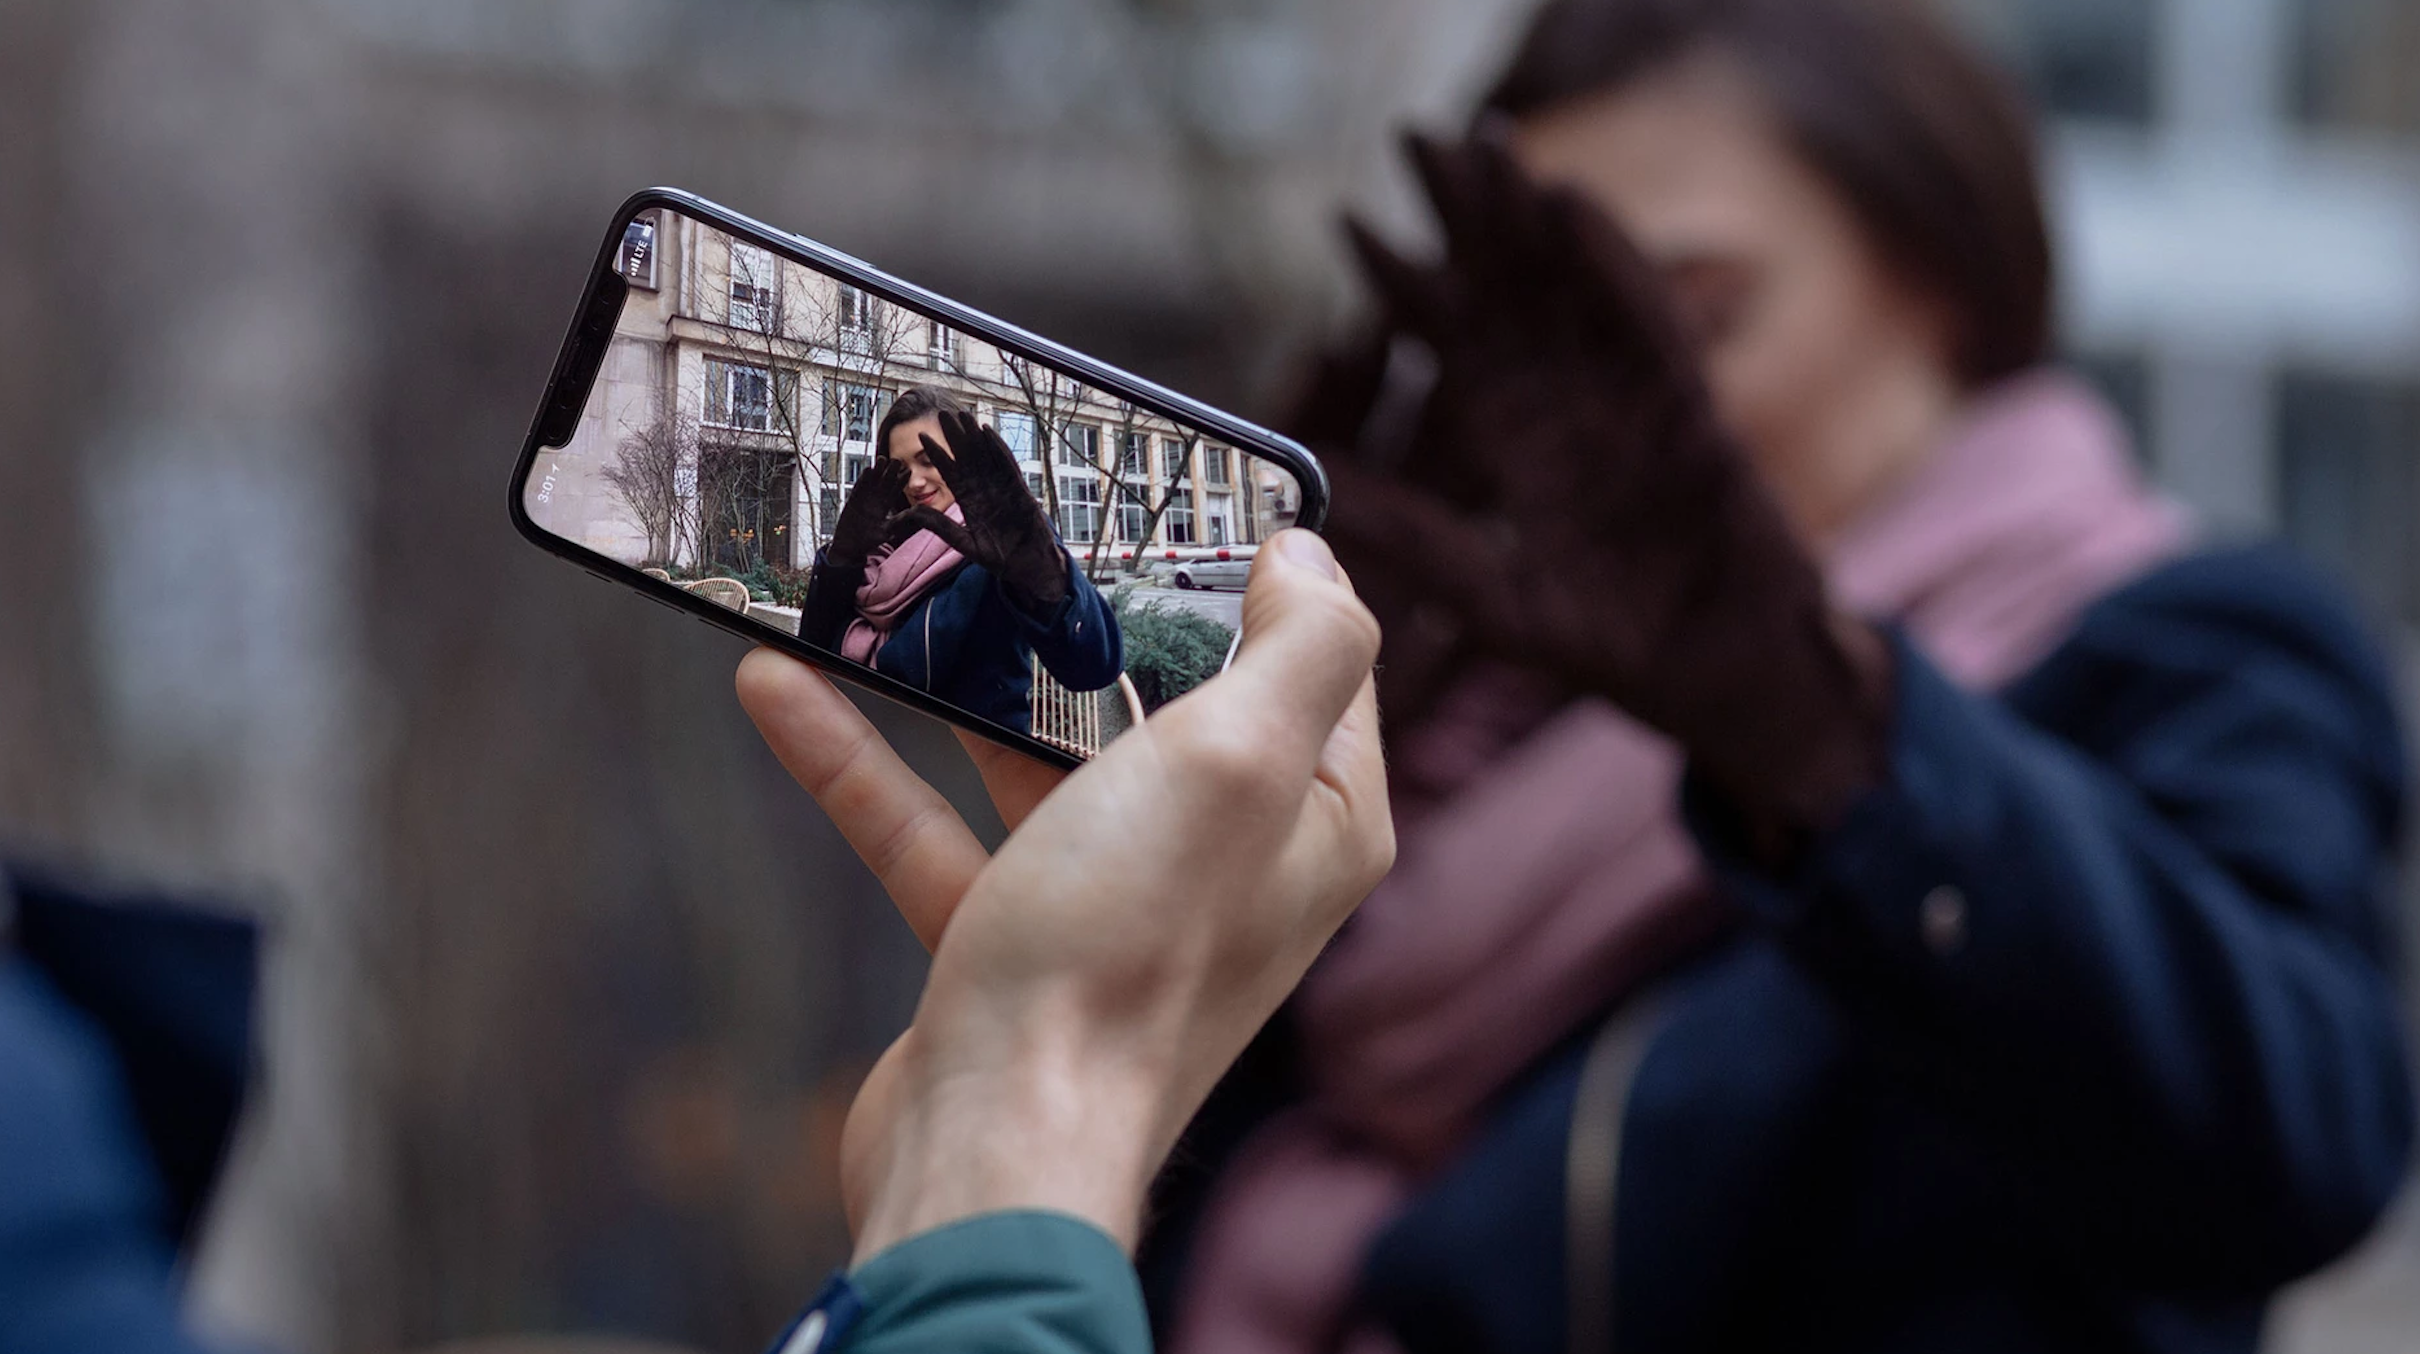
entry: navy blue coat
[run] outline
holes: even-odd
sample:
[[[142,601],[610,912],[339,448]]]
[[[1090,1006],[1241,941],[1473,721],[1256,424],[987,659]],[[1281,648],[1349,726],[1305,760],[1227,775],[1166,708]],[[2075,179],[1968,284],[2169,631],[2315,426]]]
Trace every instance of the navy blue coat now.
[[[251,1065],[256,943],[251,925],[135,899],[94,899],[36,877],[0,874],[0,918],[15,908],[14,937],[0,945],[0,1354],[199,1354],[180,1328],[176,1278],[180,1249],[190,1240],[228,1145]]]
[[[2272,1290],[2340,1255],[2373,1223],[2402,1179],[2414,1118],[2381,906],[2404,799],[2404,772],[2389,673],[2331,590],[2277,551],[2206,555],[2171,566],[2096,605],[2064,646],[1997,700],[1965,693],[1902,645],[1890,780],[1785,875],[1759,871],[1726,831],[1723,805],[1696,786],[1688,809],[1717,877],[1752,920],[1673,979],[1622,1114],[1610,1256],[1614,1346],[1625,1354],[1695,1351],[2250,1351]],[[1567,1350],[1565,1173],[1581,1039],[1504,1097],[1488,1129],[1380,1238],[1366,1264],[1363,1302],[1413,1354]]]
[[[1068,562],[1069,592],[1050,615],[1034,616],[1012,600],[985,567],[970,559],[932,588],[876,654],[875,670],[968,712],[1021,733],[1031,732],[1031,667],[1035,656],[1060,684],[1076,692],[1098,691],[1114,684],[1124,665],[1121,632],[1107,602],[1070,556]],[[864,573],[818,561],[802,613],[801,638],[835,652],[855,612],[854,599]]]

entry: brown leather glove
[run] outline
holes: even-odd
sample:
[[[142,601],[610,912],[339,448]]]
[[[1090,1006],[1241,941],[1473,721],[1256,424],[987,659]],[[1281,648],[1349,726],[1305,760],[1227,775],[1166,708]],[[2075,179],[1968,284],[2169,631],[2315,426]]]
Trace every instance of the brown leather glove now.
[[[877,460],[859,475],[841,509],[824,552],[829,563],[844,568],[862,568],[876,550],[895,541],[901,533],[895,517],[908,506],[905,494],[907,477],[899,463],[886,457]]]
[[[1069,593],[1070,558],[1057,539],[1041,507],[1028,488],[1014,456],[994,430],[981,426],[972,415],[948,412],[939,415],[948,447],[925,435],[921,446],[961,508],[963,525],[928,507],[911,507],[897,516],[899,522],[936,533],[961,553],[989,570],[1013,601],[1031,613],[1045,616],[1054,611]]]
[[[1436,354],[1432,404],[1397,467],[1374,466],[1366,454],[1339,458],[1329,533],[1346,549],[1379,562],[1450,609],[1469,641],[1489,654],[1599,694],[1684,745],[1696,770],[1746,814],[1760,838],[1777,841],[1834,823],[1884,769],[1889,650],[1870,629],[1833,611],[1820,573],[1740,450],[1723,430],[1655,271],[1611,222],[1574,192],[1534,185],[1501,146],[1484,140],[1452,148],[1414,138],[1411,155],[1445,229],[1447,257],[1433,268],[1410,264],[1356,225],[1352,236],[1394,328],[1423,342]]]
[[[1277,427],[1318,452],[1324,464],[1358,467],[1371,474],[1395,475],[1413,458],[1413,445],[1424,437],[1435,375],[1434,355],[1415,339],[1384,327],[1370,327],[1316,357]],[[1384,530],[1371,533],[1373,549],[1360,538],[1329,532],[1330,541],[1361,598],[1379,620],[1384,638],[1375,678],[1390,740],[1397,742],[1425,725],[1440,701],[1484,659],[1455,612],[1418,577],[1406,575],[1394,566],[1395,535]],[[1405,771],[1401,758],[1389,758],[1390,773]]]

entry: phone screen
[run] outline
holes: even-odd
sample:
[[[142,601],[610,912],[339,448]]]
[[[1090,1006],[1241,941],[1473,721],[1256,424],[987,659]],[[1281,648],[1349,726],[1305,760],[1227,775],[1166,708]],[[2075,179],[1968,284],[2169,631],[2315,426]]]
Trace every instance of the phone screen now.
[[[1116,389],[1003,348],[789,253],[669,206],[629,218],[610,259],[622,298],[577,422],[535,451],[519,492],[537,529],[817,650],[930,697],[957,713],[1080,759],[1220,671],[1233,653],[1246,577],[1258,545],[1302,515],[1305,489],[1292,470],[1200,427],[1143,409]],[[952,446],[949,427],[980,429],[980,440]]]

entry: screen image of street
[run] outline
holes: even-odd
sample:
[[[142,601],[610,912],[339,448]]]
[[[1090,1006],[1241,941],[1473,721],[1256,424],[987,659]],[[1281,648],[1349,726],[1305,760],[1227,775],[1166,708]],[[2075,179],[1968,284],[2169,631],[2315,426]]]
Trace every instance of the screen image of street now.
[[[1261,541],[1293,524],[1302,500],[1294,476],[1275,465],[684,214],[656,208],[626,224],[614,261],[629,293],[576,431],[561,448],[542,449],[524,488],[525,507],[541,528],[1062,751],[1083,757],[1220,670],[1232,651],[1249,564]]]

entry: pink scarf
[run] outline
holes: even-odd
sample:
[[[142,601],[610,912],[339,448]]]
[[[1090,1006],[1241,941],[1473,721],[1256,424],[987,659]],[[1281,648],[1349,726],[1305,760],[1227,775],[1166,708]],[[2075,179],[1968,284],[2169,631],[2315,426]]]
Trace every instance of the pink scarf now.
[[[963,563],[964,556],[931,531],[920,531],[897,544],[882,548],[869,558],[864,579],[855,597],[859,618],[852,620],[842,637],[841,655],[855,662],[871,665],[891,634],[913,610],[927,591]],[[944,515],[963,524],[963,511],[954,501]]]
[[[1373,1331],[1338,1331],[1370,1239],[1475,1127],[1487,1101],[1549,1048],[1725,924],[1674,808],[1681,763],[1673,746],[1601,702],[1576,702],[1539,724],[1518,714],[1541,697],[1499,671],[1477,676],[1396,754],[1409,778],[1452,790],[1431,812],[1403,819],[1398,864],[1297,996],[1309,1096],[1245,1143],[1209,1206],[1176,1326],[1173,1354],[1304,1354],[1332,1347],[1377,1354],[1391,1344]],[[1980,401],[1961,430],[1884,503],[1861,516],[1825,553],[1835,594],[1856,613],[1899,622],[1952,679],[1979,691],[2002,686],[2050,653],[2089,604],[2183,548],[2183,516],[2143,487],[2130,460],[2126,436],[2099,398],[2071,377],[2044,371],[2018,379]]]

